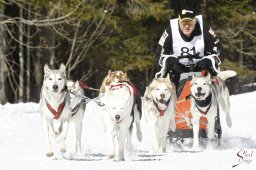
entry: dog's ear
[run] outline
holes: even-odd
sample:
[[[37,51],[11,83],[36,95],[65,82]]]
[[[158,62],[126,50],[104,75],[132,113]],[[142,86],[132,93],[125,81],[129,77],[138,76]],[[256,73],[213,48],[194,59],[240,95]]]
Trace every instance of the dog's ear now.
[[[196,75],[195,77],[195,74],[192,74],[192,79],[195,79]]]
[[[50,70],[49,66],[47,65],[49,64],[45,64],[44,67],[44,73],[48,73]]]
[[[108,76],[110,76],[112,71],[110,69],[108,72]]]
[[[59,70],[65,72],[66,71],[66,67],[62,62],[61,64]]]
[[[194,74],[192,74],[191,86],[193,84],[196,78],[196,75]]]
[[[209,79],[210,81],[211,77],[210,72],[209,74],[208,72],[206,77],[208,81]]]
[[[171,82],[169,73],[168,73],[165,79],[166,80],[169,82]]]
[[[80,85],[79,81],[77,80],[75,83],[75,88],[78,89]]]
[[[144,95],[144,97],[148,97],[148,91],[149,87],[147,85]]]
[[[127,78],[127,73],[123,73],[123,79],[126,80]]]

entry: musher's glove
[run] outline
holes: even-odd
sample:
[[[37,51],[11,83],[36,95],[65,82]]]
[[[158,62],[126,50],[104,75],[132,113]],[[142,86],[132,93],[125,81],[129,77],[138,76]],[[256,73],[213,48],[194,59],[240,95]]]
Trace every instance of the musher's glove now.
[[[213,55],[209,55],[202,58],[201,61],[198,62],[198,66],[202,68],[204,68],[208,71],[209,71],[211,75],[216,75],[219,71],[219,66],[221,63],[221,62],[217,55],[215,54],[211,54]]]
[[[167,69],[168,70],[172,70],[177,63],[178,63],[178,59],[173,57],[169,57],[166,59],[165,66]]]
[[[176,56],[172,55],[161,55],[159,61],[159,65],[162,67],[160,71],[155,74],[155,78],[158,78],[160,75],[160,77],[164,77],[171,67],[178,62],[178,60]]]
[[[221,60],[219,58],[217,54],[213,54],[203,57],[203,59],[206,58],[210,59],[215,66],[215,63],[218,67],[221,63]]]
[[[168,63],[172,63],[170,62],[173,61],[175,58],[177,61],[177,62],[175,61],[177,64],[178,61],[176,56],[172,55],[163,55],[165,54],[161,55],[159,61],[159,65],[163,67],[164,65],[166,68],[166,63],[168,59]]]

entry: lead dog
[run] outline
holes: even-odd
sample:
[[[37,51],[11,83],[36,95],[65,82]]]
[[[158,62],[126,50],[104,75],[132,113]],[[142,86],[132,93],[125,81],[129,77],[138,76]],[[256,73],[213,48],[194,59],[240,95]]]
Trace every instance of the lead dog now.
[[[69,122],[73,122],[75,124],[76,134],[76,152],[79,153],[81,152],[81,146],[82,124],[82,120],[84,115],[85,107],[85,103],[83,103],[79,95],[83,95],[83,89],[79,86],[79,82],[74,83],[74,82],[69,81],[69,85],[67,88],[66,70],[65,65],[61,64],[60,68],[55,70],[50,69],[48,65],[44,65],[44,80],[43,85],[41,90],[40,103],[39,105],[41,114],[42,125],[47,146],[47,156],[49,157],[53,155],[52,140],[55,140],[56,144],[61,143],[61,151],[64,152],[66,151],[66,147],[65,142],[69,124]],[[72,91],[72,93],[69,92]]]
[[[53,156],[52,141],[56,139],[61,133],[64,139],[66,138],[66,133],[68,126],[69,120],[71,116],[70,105],[70,96],[66,84],[67,83],[66,76],[66,70],[65,65],[61,64],[60,68],[55,70],[51,70],[47,64],[44,67],[44,79],[41,91],[39,107],[40,107],[42,125],[46,142],[47,152],[46,154],[48,157]],[[66,149],[65,140],[61,142],[61,151],[65,153]]]
[[[214,133],[215,117],[217,116],[218,104],[219,103],[222,109],[226,115],[226,122],[228,127],[232,127],[232,122],[230,112],[229,91],[224,82],[227,78],[235,76],[237,74],[233,71],[224,71],[217,74],[219,75],[212,80],[209,73],[206,77],[197,77],[193,76],[191,83],[191,96],[192,94],[191,103],[191,108],[193,128],[193,150],[198,150],[199,144],[198,136],[199,134],[199,120],[201,116],[205,116],[208,120],[207,131],[207,137],[210,139],[214,139]]]
[[[110,144],[109,151],[109,158],[111,159],[115,157],[119,161],[124,161],[124,148],[130,151],[132,147],[131,142],[133,126],[134,119],[136,121],[137,135],[138,140],[141,141],[142,137],[141,131],[139,123],[140,118],[140,114],[135,101],[135,94],[133,86],[128,82],[113,82],[109,85],[109,89],[105,91],[102,102],[103,101],[104,105],[103,110],[104,121],[106,126],[106,130]]]
[[[170,80],[169,76],[168,74],[166,78],[162,78],[154,79],[147,88],[144,95],[143,105],[145,118],[151,134],[153,145],[153,150],[156,152],[166,152],[166,138],[169,127],[171,127],[171,131],[175,131],[176,127],[175,120],[175,107],[177,98],[176,95],[176,90],[175,86]]]

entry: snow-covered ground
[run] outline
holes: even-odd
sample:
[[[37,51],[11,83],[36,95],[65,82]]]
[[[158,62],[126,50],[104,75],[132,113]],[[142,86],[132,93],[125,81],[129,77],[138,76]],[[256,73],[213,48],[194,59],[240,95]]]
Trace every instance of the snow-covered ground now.
[[[37,103],[25,103],[0,105],[0,170],[43,170],[47,169],[52,170],[66,170],[81,169],[86,170],[91,169],[118,170],[122,169],[137,170],[143,169],[162,170],[198,170],[207,170],[214,169],[218,170],[239,169],[256,169],[256,92],[253,92],[244,94],[231,96],[231,111],[233,122],[233,126],[230,130],[225,123],[225,118],[221,111],[221,116],[223,133],[221,149],[208,149],[201,152],[194,153],[188,152],[178,152],[174,151],[172,146],[168,144],[167,153],[163,154],[154,154],[150,148],[150,140],[144,120],[142,120],[143,142],[138,142],[134,135],[133,140],[134,152],[125,154],[126,161],[122,162],[117,162],[107,159],[107,150],[108,144],[105,133],[103,131],[99,119],[99,107],[93,102],[88,103],[83,128],[83,155],[77,158],[74,153],[75,148],[74,143],[75,138],[74,131],[74,127],[70,126],[68,133],[67,146],[67,153],[63,155],[59,153],[52,158],[48,158],[44,155],[46,153],[39,113]],[[192,144],[189,139],[187,146],[191,147]],[[232,168],[233,165],[237,165],[236,167]]]

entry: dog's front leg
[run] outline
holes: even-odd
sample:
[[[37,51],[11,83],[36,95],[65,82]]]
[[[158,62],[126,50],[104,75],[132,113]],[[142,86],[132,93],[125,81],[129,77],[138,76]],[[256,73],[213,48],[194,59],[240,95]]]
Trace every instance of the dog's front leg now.
[[[51,143],[50,136],[49,127],[47,121],[45,117],[42,117],[42,125],[44,133],[46,146],[47,147],[47,151],[46,156],[50,157],[54,155],[53,154]]]
[[[132,149],[132,138],[133,126],[131,125],[128,132],[125,146],[125,149],[130,152]]]
[[[65,142],[68,129],[69,125],[69,122],[67,121],[63,121],[65,122],[61,122],[62,130],[58,136],[57,136],[55,140],[56,140],[56,143],[61,143],[61,152],[66,152],[66,146]]]
[[[108,157],[109,159],[113,159],[115,156],[115,143],[114,136],[115,138],[114,133],[114,127],[109,127],[105,130],[107,130],[107,135],[109,142],[109,149],[108,153],[109,153]]]
[[[76,124],[75,122],[76,136],[76,153],[80,154],[81,152],[81,143],[82,129],[82,122],[77,122]]]
[[[68,121],[64,121],[62,122],[61,123],[60,128],[61,130],[58,136],[56,136],[56,143],[60,143],[66,140],[67,130],[68,132],[69,122]]]
[[[207,129],[207,136],[209,140],[208,145],[207,143],[207,148],[209,149],[213,149],[215,140],[214,141],[215,127],[215,120],[216,114],[212,115],[207,117],[208,122]],[[212,113],[217,113],[217,109],[214,109]]]
[[[162,145],[162,152],[164,152],[165,154],[166,150],[166,143],[167,139],[166,138],[169,128],[169,119],[165,119],[163,125],[162,140],[161,138],[162,143],[161,141]]]
[[[193,124],[193,150],[198,150],[199,148],[199,138],[198,140],[199,136],[199,124],[200,116],[195,112],[191,114],[193,115],[193,119],[192,117]]]
[[[157,129],[156,122],[157,118],[156,115],[150,115],[153,117],[150,117],[149,126],[151,136],[152,140],[153,148],[154,152],[158,153],[160,149],[159,146],[159,145],[157,138],[157,134],[158,136],[157,131],[156,127]],[[152,114],[154,114],[153,112]]]
[[[50,136],[54,138],[57,136],[57,133],[55,132],[53,124],[52,119],[48,119],[46,120],[48,125],[49,131]]]
[[[126,160],[124,158],[124,148],[125,140],[127,136],[129,127],[125,126],[125,127],[123,126],[121,127],[120,128],[119,134],[118,149],[118,161],[122,161]]]

